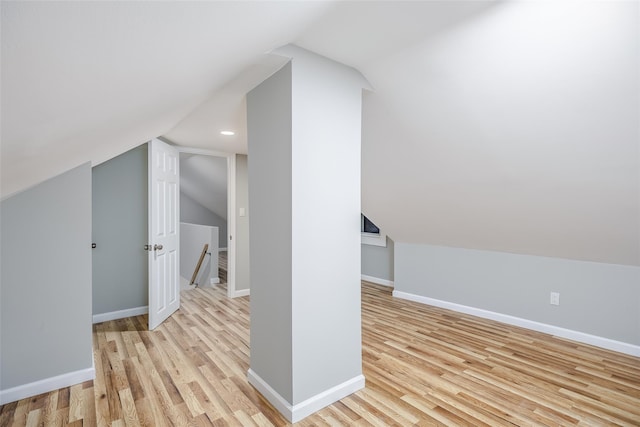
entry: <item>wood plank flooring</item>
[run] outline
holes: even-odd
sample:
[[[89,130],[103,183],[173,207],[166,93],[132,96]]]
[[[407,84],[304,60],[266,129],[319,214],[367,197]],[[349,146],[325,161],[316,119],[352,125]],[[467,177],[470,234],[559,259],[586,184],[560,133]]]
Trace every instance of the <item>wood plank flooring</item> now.
[[[228,256],[228,252],[226,250],[224,251],[219,251],[219,266],[218,275],[221,284],[227,283]]]
[[[366,388],[320,411],[297,424],[301,426],[563,426],[640,426],[640,359],[450,311],[392,298],[390,289],[363,282],[363,368],[367,383]],[[224,286],[182,291],[182,308],[154,332],[146,331],[146,315],[94,325],[94,353],[97,380],[9,404],[0,408],[0,426],[280,426],[288,424],[247,382],[246,373],[249,366],[249,298],[226,299]]]

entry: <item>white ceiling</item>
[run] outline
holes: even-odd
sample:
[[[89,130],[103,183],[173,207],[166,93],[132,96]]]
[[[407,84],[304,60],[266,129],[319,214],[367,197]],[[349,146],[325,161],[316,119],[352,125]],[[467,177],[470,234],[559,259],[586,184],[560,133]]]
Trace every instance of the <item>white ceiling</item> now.
[[[245,93],[282,66],[284,59],[266,53],[290,42],[359,69],[376,90],[363,100],[363,210],[395,240],[640,265],[640,116],[639,2],[564,1],[524,2],[451,1],[248,2],[1,2],[2,193],[4,197],[88,160],[95,165],[161,134],[178,145],[230,152],[246,153]],[[234,137],[221,137],[219,130],[236,130]]]

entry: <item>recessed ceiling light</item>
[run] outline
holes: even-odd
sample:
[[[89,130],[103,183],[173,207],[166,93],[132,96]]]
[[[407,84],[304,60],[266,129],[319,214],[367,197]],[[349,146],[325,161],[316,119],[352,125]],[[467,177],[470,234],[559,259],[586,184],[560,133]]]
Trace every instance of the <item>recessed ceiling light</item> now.
[[[222,131],[220,132],[222,135],[229,136],[235,135],[235,132],[231,131]]]

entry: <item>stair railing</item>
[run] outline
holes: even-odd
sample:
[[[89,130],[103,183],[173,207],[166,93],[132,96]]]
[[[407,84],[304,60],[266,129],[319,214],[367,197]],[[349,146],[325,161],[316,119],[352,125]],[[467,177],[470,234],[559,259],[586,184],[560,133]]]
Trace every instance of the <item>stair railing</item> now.
[[[204,258],[207,253],[209,244],[205,244],[203,248],[198,262],[192,276],[191,281],[189,285],[190,286],[194,284],[194,282],[197,288],[199,284],[195,283],[198,274],[203,262]]]

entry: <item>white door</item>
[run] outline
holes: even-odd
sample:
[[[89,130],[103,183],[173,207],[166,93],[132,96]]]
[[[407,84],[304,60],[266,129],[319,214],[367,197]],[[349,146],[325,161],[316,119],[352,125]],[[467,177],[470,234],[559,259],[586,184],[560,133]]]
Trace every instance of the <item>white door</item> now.
[[[153,330],[180,307],[179,278],[179,154],[175,148],[159,140],[155,139],[149,143],[149,241],[150,245],[149,258],[149,330]]]

